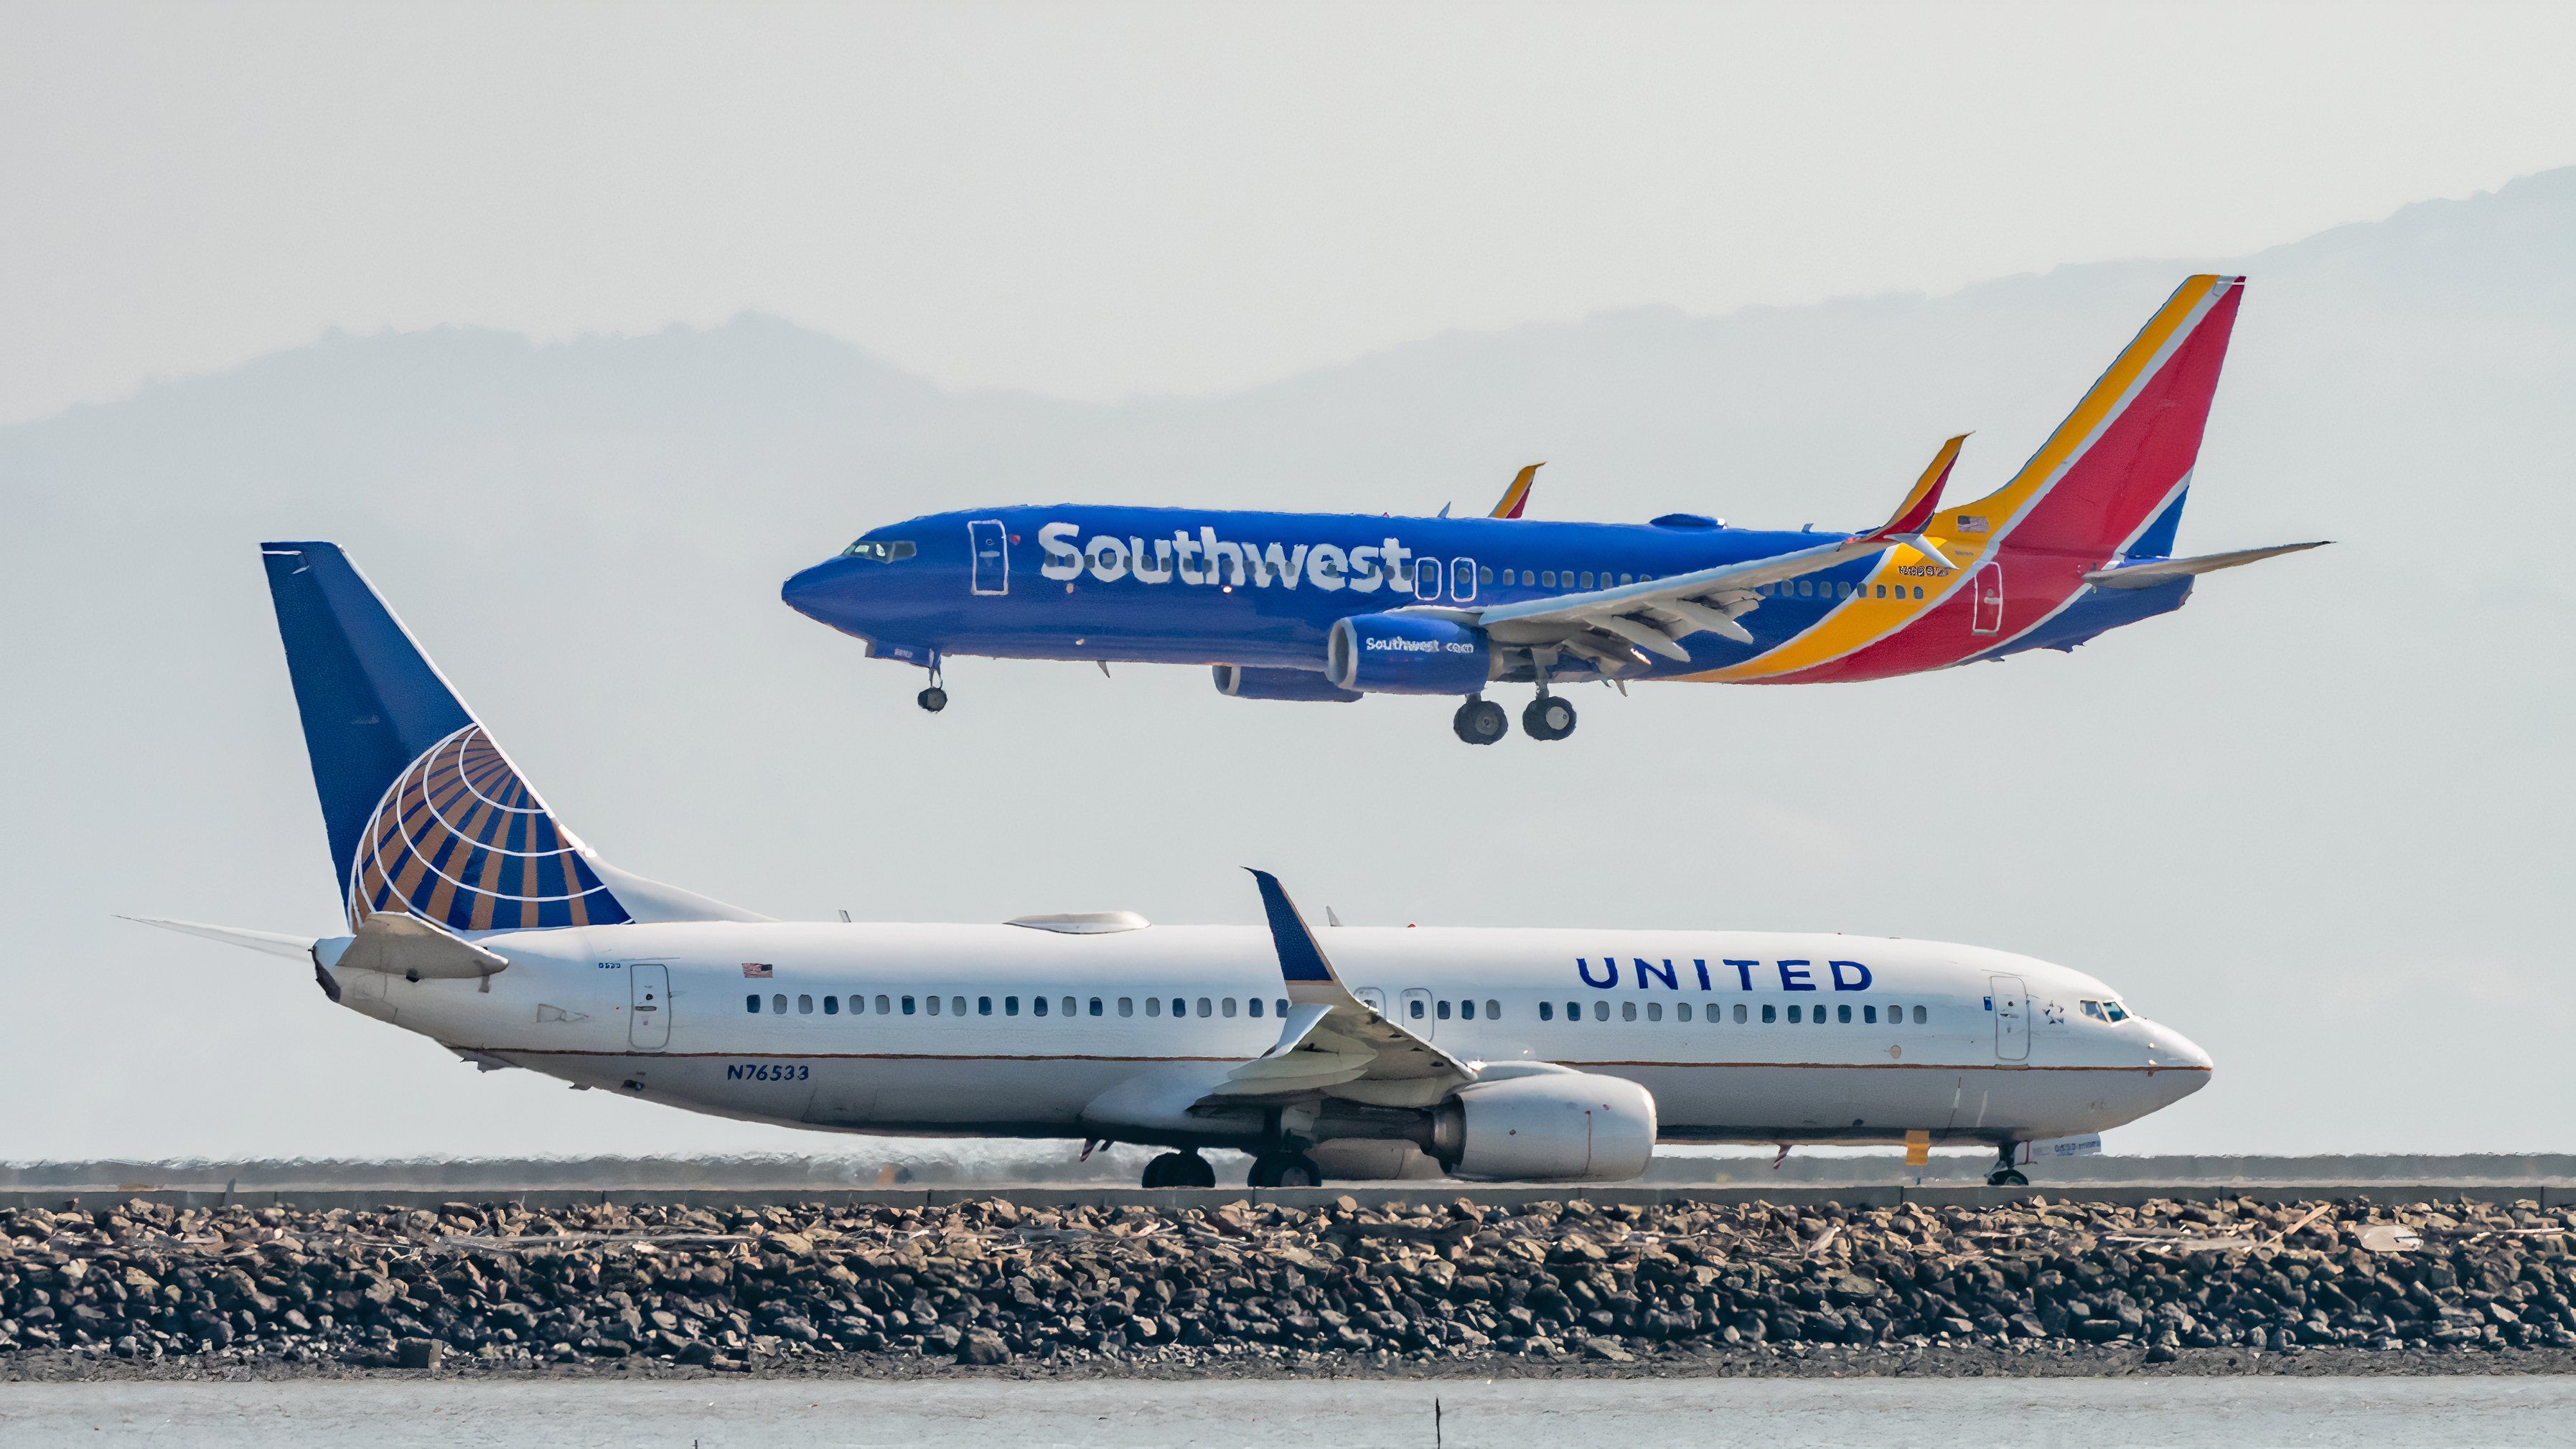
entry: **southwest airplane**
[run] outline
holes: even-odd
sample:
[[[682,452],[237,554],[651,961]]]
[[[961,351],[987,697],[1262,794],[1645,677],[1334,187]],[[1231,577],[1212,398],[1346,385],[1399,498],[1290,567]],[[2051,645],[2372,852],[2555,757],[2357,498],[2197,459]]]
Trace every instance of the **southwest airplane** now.
[[[1917,1162],[1934,1142],[1996,1146],[1995,1182],[2017,1182],[2015,1144],[2095,1133],[2176,1102],[2208,1081],[2210,1057],[2082,972],[2000,951],[1914,940],[1700,930],[1313,929],[1272,876],[1254,873],[1267,927],[1156,926],[1129,912],[1029,916],[994,925],[781,922],[615,869],[568,831],[337,546],[289,541],[262,548],[349,930],[326,939],[172,921],[148,922],[305,961],[332,1002],[434,1040],[482,1068],[523,1067],[590,1088],[742,1119],[839,1131],[1160,1144],[1146,1187],[1212,1187],[1211,1146],[1251,1152],[1254,1186],[1296,1186],[1425,1166],[1484,1180],[1613,1181],[1639,1175],[1657,1142],[1904,1143]]]
[[[1947,508],[1940,499],[1965,437],[1950,438],[1884,525],[1849,535],[1738,529],[1701,514],[1670,513],[1643,525],[1532,522],[1522,518],[1536,465],[1523,469],[1490,518],[1464,519],[1087,506],[1009,507],[927,515],[874,531],[783,585],[791,607],[867,642],[869,654],[926,667],[923,709],[945,707],[941,662],[947,655],[1211,664],[1219,690],[1243,698],[1348,702],[1376,692],[1463,696],[1453,728],[1468,743],[1491,744],[1508,732],[1506,712],[1483,693],[1498,682],[1535,685],[1521,724],[1534,739],[1564,739],[1576,712],[1551,686],[1586,681],[1838,682],[1889,677],[2045,648],[2068,650],[2107,630],[2181,607],[2197,575],[2319,545],[2311,543],[2190,557],[2171,553],[2244,279],[2202,274],[2184,282],[2017,476],[1983,499]]]

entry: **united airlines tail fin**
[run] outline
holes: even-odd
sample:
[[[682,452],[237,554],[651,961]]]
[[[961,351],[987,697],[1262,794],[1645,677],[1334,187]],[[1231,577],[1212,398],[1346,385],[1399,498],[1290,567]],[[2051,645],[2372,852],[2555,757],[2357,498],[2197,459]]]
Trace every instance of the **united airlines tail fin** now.
[[[261,547],[343,901],[353,931],[379,912],[406,913],[457,931],[600,925],[639,919],[758,919],[729,906],[612,870],[561,824],[342,550],[329,542],[270,542]]]
[[[1983,554],[1991,547],[2072,555],[2094,564],[2130,554],[2161,556],[2169,554],[2243,291],[2243,277],[2206,274],[2190,277],[2178,288],[2015,478],[1983,499],[1945,508],[1926,531],[1961,544],[1952,553]]]

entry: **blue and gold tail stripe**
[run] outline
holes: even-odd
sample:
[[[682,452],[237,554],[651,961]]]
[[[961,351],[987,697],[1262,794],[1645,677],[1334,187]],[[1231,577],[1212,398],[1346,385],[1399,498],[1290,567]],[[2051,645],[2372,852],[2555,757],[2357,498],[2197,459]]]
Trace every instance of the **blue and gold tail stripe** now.
[[[394,784],[367,825],[351,878],[349,908],[352,927],[379,911],[404,910],[456,929],[473,931],[619,923],[630,918],[588,865],[578,848],[479,725],[468,725],[421,754]]]

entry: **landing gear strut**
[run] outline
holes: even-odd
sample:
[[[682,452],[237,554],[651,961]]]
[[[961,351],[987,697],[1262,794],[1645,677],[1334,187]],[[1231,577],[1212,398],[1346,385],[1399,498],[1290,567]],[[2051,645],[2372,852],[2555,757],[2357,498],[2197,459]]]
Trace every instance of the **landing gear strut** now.
[[[1213,1167],[1194,1150],[1165,1153],[1150,1160],[1144,1171],[1141,1185],[1148,1189],[1173,1188],[1211,1188],[1215,1186]]]
[[[917,705],[926,712],[936,713],[946,708],[948,697],[943,686],[943,674],[934,664],[929,670],[929,684],[916,697]]]
[[[1271,1151],[1255,1156],[1248,1178],[1248,1185],[1257,1188],[1304,1188],[1321,1186],[1322,1182],[1320,1167],[1310,1157],[1299,1151]]]
[[[1562,740],[1574,732],[1577,716],[1571,702],[1543,690],[1524,709],[1521,716],[1522,729],[1530,737],[1537,740]]]
[[[2015,1167],[2013,1161],[2015,1144],[2007,1142],[1999,1145],[1997,1163],[1986,1179],[1989,1186],[2028,1186],[2028,1178]]]
[[[1499,740],[1509,731],[1509,719],[1501,705],[1486,700],[1480,695],[1471,695],[1458,709],[1453,719],[1453,730],[1462,741],[1478,745],[1489,745]]]

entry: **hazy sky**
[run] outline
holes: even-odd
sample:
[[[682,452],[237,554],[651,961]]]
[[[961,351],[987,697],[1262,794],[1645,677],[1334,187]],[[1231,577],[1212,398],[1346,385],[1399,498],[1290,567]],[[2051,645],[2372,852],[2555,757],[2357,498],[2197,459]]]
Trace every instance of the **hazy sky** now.
[[[2107,257],[2233,255],[2576,159],[2576,6],[2538,6],[984,5],[46,5],[7,0],[0,19],[0,421],[28,418],[344,329],[486,323],[546,336],[712,321],[756,307],[850,338],[934,379],[1090,397],[1219,391],[1451,327],[1489,327],[1648,301],[1705,311],[1891,289],[1942,289],[2014,271]]]

